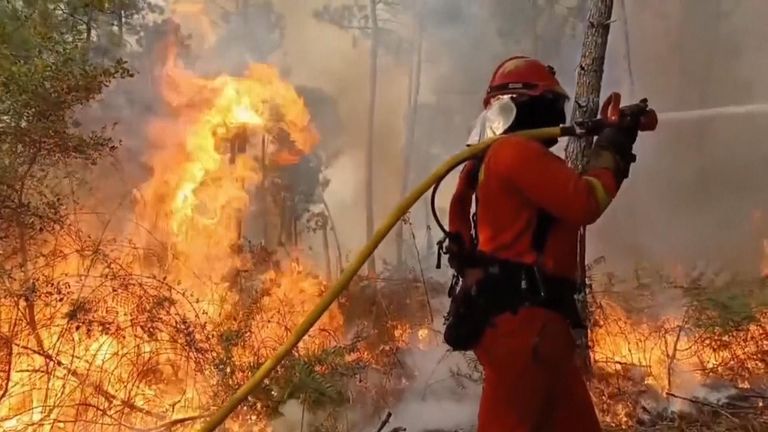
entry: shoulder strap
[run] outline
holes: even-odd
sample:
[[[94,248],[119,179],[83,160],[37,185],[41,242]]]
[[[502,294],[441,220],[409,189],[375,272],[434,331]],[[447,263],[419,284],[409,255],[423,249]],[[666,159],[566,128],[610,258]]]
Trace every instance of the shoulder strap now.
[[[479,180],[480,173],[485,158],[483,153],[483,155],[479,156],[474,159],[471,159],[478,162],[475,170],[472,174],[471,181],[472,179],[472,184],[475,189],[476,190]]]
[[[479,200],[477,191],[477,187],[480,179],[480,174],[483,168],[483,164],[485,159],[485,151],[481,156],[477,158],[478,162],[476,169],[473,175],[474,194],[475,208],[471,215],[472,228],[473,232],[473,247],[477,249],[479,242],[478,234],[477,217],[477,213],[479,206]]]
[[[540,209],[538,213],[532,237],[532,245],[535,252],[540,255],[544,252],[551,228],[555,220],[553,216],[545,211]]]

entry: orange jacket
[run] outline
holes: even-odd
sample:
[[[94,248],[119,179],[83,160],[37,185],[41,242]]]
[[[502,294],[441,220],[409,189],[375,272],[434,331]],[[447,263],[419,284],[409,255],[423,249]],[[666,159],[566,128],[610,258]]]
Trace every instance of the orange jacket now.
[[[449,231],[461,234],[466,244],[470,244],[472,227],[471,216],[473,194],[477,194],[477,220],[478,250],[497,258],[529,264],[539,263],[544,271],[553,276],[574,278],[577,270],[577,234],[580,227],[595,222],[618,192],[619,185],[612,171],[606,168],[593,170],[582,176],[538,142],[516,136],[507,136],[499,139],[487,152],[479,172],[477,160],[469,162],[462,171],[449,209]],[[532,237],[539,210],[544,210],[556,218],[549,231],[548,241],[542,257],[538,257],[532,246]]]

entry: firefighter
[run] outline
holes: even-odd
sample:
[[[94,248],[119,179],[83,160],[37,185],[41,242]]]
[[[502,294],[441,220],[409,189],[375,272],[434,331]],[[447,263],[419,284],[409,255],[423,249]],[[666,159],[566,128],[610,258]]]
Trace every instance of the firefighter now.
[[[591,224],[599,218],[616,194],[635,159],[632,148],[639,131],[634,127],[608,128],[598,136],[583,175],[571,168],[564,161],[549,150],[558,141],[539,142],[511,135],[513,131],[565,124],[565,105],[569,98],[556,78],[554,69],[532,58],[517,56],[504,61],[494,72],[484,102],[486,117],[479,120],[487,134],[497,133],[502,135],[479,160],[470,161],[464,166],[450,204],[449,221],[449,263],[462,278],[462,285],[451,301],[472,312],[472,317],[447,323],[446,341],[456,349],[473,350],[484,371],[484,382],[478,417],[478,432],[600,431],[600,425],[585,382],[575,360],[576,343],[570,330],[583,326],[575,301],[577,265],[577,234],[580,227]],[[514,104],[514,110],[499,109],[505,104]],[[473,199],[476,220],[472,215]]]

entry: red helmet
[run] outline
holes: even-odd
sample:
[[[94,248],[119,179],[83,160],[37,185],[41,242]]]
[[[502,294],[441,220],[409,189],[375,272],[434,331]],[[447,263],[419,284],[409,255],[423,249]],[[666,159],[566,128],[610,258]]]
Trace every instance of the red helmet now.
[[[556,78],[554,68],[544,64],[537,60],[526,56],[514,56],[501,63],[494,72],[488,87],[483,103],[486,108],[493,97],[510,94],[522,94],[536,96],[546,92],[552,92],[568,98],[569,96]]]

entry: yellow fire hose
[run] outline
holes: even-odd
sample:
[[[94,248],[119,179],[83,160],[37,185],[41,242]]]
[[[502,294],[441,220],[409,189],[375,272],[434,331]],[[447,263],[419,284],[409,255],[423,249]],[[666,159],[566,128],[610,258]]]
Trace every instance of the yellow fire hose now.
[[[407,195],[388,216],[375,232],[370,240],[347,267],[338,280],[326,293],[273,356],[266,361],[249,380],[214,413],[198,431],[202,432],[212,432],[224,422],[235,410],[265,379],[288,355],[299,343],[348,286],[354,277],[392,229],[409,210],[434,184],[442,179],[454,168],[486,150],[499,137],[494,137],[468,147],[444,162],[438,168]],[[520,131],[513,134],[536,140],[542,140],[563,137],[563,130],[560,126],[540,129]]]

